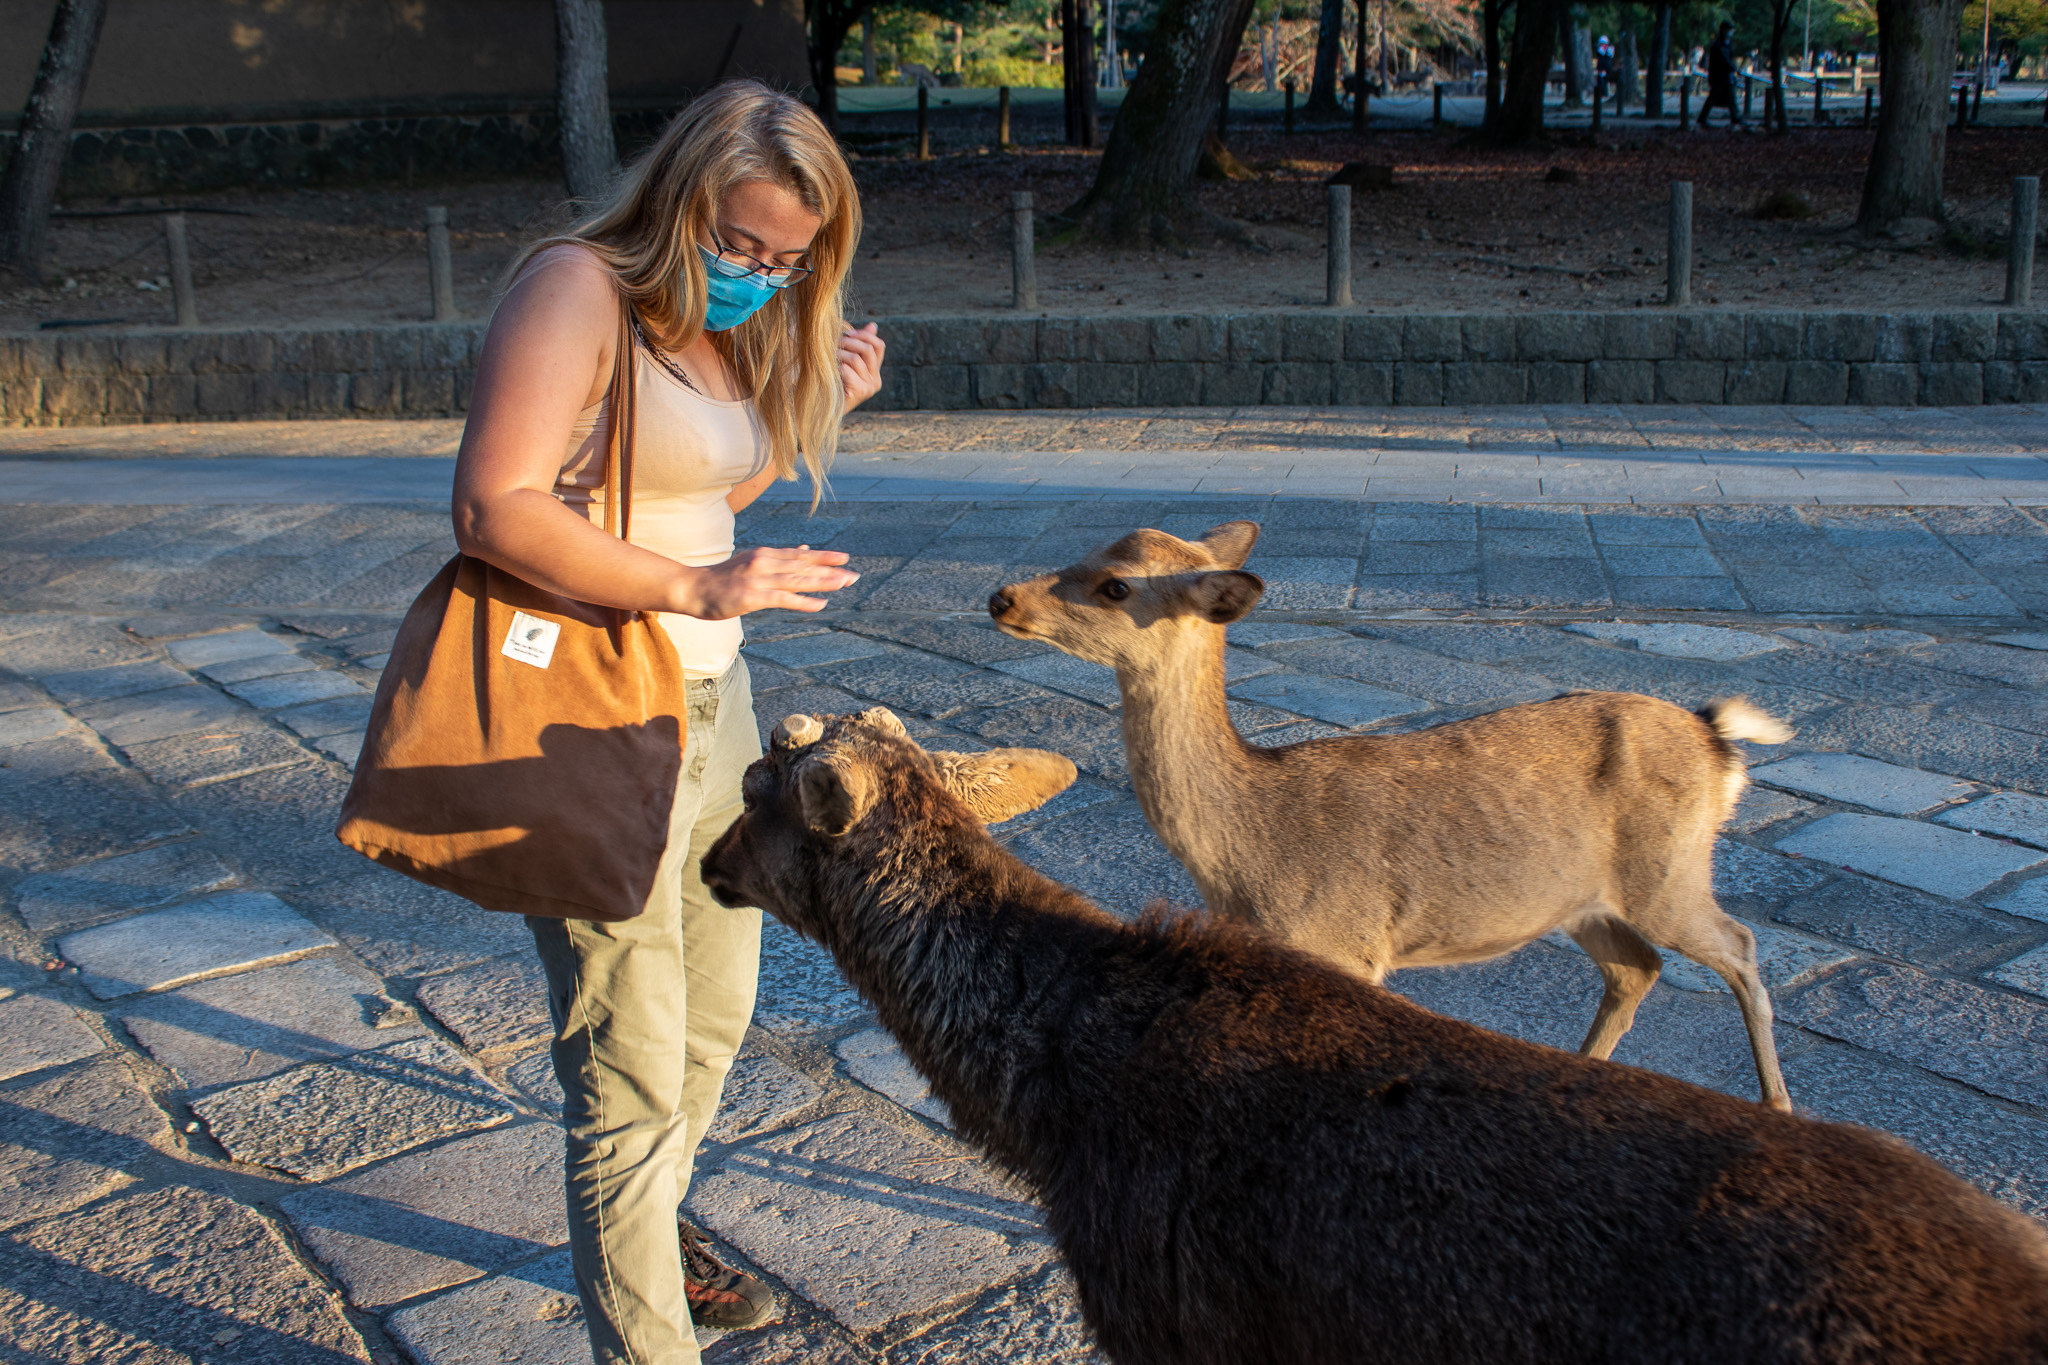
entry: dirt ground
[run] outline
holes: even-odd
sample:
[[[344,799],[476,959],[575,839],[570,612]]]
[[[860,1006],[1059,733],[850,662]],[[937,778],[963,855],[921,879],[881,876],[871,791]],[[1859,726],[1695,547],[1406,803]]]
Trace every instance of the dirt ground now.
[[[1205,186],[1205,203],[1252,226],[1264,249],[1209,243],[1178,251],[1118,251],[1045,244],[1037,265],[1043,313],[1236,310],[1321,304],[1324,297],[1323,178],[1349,160],[1393,165],[1395,188],[1354,192],[1354,296],[1363,311],[1601,309],[1651,304],[1663,296],[1666,184],[1683,178],[1695,184],[1695,302],[1732,307],[1936,308],[1995,305],[2003,291],[2002,235],[2010,176],[2042,173],[2048,150],[2037,130],[1980,130],[1949,140],[1947,187],[1957,221],[1984,241],[1974,252],[1956,240],[1861,242],[1849,236],[1870,138],[1859,130],[1816,130],[1781,139],[1758,133],[1638,133],[1512,153],[1472,150],[1448,135],[1301,133],[1243,129],[1231,147],[1256,178]],[[429,203],[450,206],[459,309],[472,317],[488,312],[504,266],[522,242],[560,220],[560,187],[548,181],[506,181],[413,188],[368,187],[189,195],[191,237],[201,324],[416,320],[430,315],[422,213]],[[1008,194],[1028,188],[1043,212],[1071,204],[1093,179],[1095,155],[1054,148],[959,147],[921,164],[872,146],[855,162],[868,222],[851,288],[854,316],[1001,311],[1009,307]],[[70,202],[65,210],[118,216],[65,216],[53,224],[48,285],[0,292],[0,328],[168,323],[172,314],[158,201]],[[1815,213],[1804,220],[1757,220],[1758,200],[1776,189],[1805,195]]]

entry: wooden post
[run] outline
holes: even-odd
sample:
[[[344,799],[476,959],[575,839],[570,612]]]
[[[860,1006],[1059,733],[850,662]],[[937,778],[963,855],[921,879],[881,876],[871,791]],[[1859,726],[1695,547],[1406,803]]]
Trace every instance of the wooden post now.
[[[1350,248],[1352,189],[1345,185],[1328,186],[1327,300],[1330,307],[1348,307],[1352,305]]]
[[[1691,76],[1685,76],[1680,78],[1680,119],[1681,131],[1691,126],[1689,106],[1691,90]]]
[[[1670,189],[1667,256],[1667,306],[1686,306],[1690,304],[1690,281],[1692,250],[1692,184],[1688,182],[1672,182]]]
[[[1011,99],[1010,86],[1004,85],[999,88],[997,141],[1000,147],[1007,148],[1012,145],[1010,123]]]
[[[917,160],[926,161],[931,160],[928,103],[929,88],[920,83],[917,93]]]
[[[1753,115],[1754,82],[1751,73],[1744,72],[1744,88],[1743,117],[1747,120]]]
[[[1596,136],[1600,133],[1602,126],[1602,112],[1605,96],[1604,84],[1596,77],[1591,114],[1591,131]]]
[[[2040,180],[2035,176],[2018,176],[2012,181],[2012,200],[2008,250],[2008,265],[2005,304],[2010,307],[2027,306],[2031,301],[2031,282],[2036,243]]]
[[[1011,194],[1012,220],[1011,240],[1013,263],[1013,307],[1022,310],[1037,308],[1037,291],[1035,279],[1035,255],[1032,192],[1017,191]]]
[[[433,321],[446,322],[457,320],[448,220],[448,209],[444,206],[428,206],[426,212],[428,258]]]
[[[179,212],[165,215],[164,221],[177,327],[192,328],[198,326],[186,228],[186,214]]]
[[[1441,129],[1443,125],[1443,91],[1441,83],[1433,83],[1434,102],[1432,124],[1433,128]]]
[[[1864,96],[1864,104],[1863,125],[1866,130],[1872,127],[1874,119],[1874,103],[1877,90],[1873,87],[1866,87],[1863,92]]]
[[[1817,69],[1815,73],[1814,107],[1813,122],[1817,126],[1825,122],[1824,95],[1824,84]]]
[[[1295,130],[1295,98],[1296,88],[1294,79],[1290,77],[1284,83],[1284,100],[1283,133],[1291,136]]]

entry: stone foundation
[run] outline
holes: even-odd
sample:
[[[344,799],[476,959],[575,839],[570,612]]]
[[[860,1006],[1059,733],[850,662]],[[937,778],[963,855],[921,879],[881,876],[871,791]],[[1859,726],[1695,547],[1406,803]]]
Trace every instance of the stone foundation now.
[[[74,131],[59,187],[64,198],[175,194],[245,187],[272,188],[335,184],[430,182],[455,178],[559,175],[559,127],[552,103],[504,102],[504,108],[442,112],[394,111],[369,115],[223,120],[216,114],[140,125],[84,127]],[[615,143],[627,154],[653,139],[674,112],[676,103],[614,109]],[[15,134],[0,130],[0,168],[12,154]]]
[[[1410,406],[1585,403],[1951,405],[2048,401],[2048,313],[1982,311],[1932,314],[1774,313],[1639,310],[1620,313],[1380,316],[1320,312],[1070,318],[912,317],[878,320],[890,348],[878,410],[1215,406]],[[465,410],[485,325],[475,322],[267,330],[124,330],[0,335],[0,421],[11,426],[334,416],[455,415]]]

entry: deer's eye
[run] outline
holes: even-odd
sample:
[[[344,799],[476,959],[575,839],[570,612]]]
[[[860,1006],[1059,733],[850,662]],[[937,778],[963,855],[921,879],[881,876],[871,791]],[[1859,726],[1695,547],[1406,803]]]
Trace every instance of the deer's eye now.
[[[1101,584],[1100,592],[1108,599],[1114,601],[1123,601],[1130,595],[1130,587],[1124,580],[1112,578]]]

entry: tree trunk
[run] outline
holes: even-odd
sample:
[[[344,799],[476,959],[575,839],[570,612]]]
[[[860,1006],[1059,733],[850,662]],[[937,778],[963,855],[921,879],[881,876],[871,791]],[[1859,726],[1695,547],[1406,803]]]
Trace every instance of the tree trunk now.
[[[1663,106],[1665,75],[1670,63],[1672,0],[1659,0],[1652,42],[1645,100],[1647,118],[1659,118],[1663,117]]]
[[[878,84],[877,56],[874,41],[874,10],[870,7],[862,11],[861,17],[862,39],[862,85],[871,87]]]
[[[1772,103],[1774,109],[1768,113],[1765,123],[1780,134],[1789,134],[1789,126],[1784,75],[1788,37],[1795,0],[1773,0],[1772,11],[1773,30],[1770,51]]]
[[[557,39],[556,65],[558,117],[565,181],[570,197],[590,203],[600,200],[609,189],[617,164],[609,102],[607,40],[602,0],[555,0]]]
[[[1345,0],[1322,0],[1310,95],[1304,113],[1311,117],[1336,118],[1341,112],[1338,91],[1339,69]]]
[[[1961,0],[1877,0],[1879,67],[1882,81],[1879,119],[1856,227],[1866,235],[1882,231],[1904,217],[1947,219],[1942,199],[1943,164],[1950,105],[1949,96]]]
[[[1483,0],[1482,18],[1485,95],[1482,129],[1491,130],[1497,126],[1500,115],[1502,53],[1500,32],[1503,15],[1508,0]]]
[[[1617,44],[1616,65],[1616,77],[1620,101],[1623,106],[1638,105],[1643,101],[1636,34],[1633,27],[1625,27]]]
[[[1544,99],[1558,31],[1557,14],[1564,0],[1516,0],[1517,15],[1511,45],[1507,83],[1494,126],[1487,133],[1487,140],[1498,146],[1524,145],[1542,136]]]
[[[1066,139],[1071,146],[1093,148],[1101,144],[1098,104],[1095,91],[1094,34],[1091,0],[1060,0],[1063,31],[1063,77]]]
[[[44,241],[75,118],[79,109],[105,14],[105,0],[59,0],[22,117],[15,149],[0,183],[0,270],[17,271],[33,282],[40,282]]]
[[[837,74],[838,54],[855,24],[860,21],[862,10],[849,0],[806,0],[807,54],[812,86],[816,97],[816,111],[827,128],[837,134]]]
[[[1560,9],[1557,21],[1559,40],[1563,50],[1564,80],[1563,106],[1567,108],[1578,108],[1585,104],[1586,71],[1581,59],[1580,42],[1582,31],[1575,23],[1569,5]]]
[[[1244,226],[1203,209],[1198,202],[1196,172],[1205,137],[1213,127],[1227,79],[1255,0],[1160,0],[1145,57],[1124,98],[1091,190],[1059,216],[1084,235],[1115,245],[1165,244],[1215,235],[1246,242],[1254,240]]]

